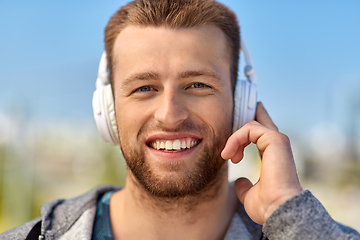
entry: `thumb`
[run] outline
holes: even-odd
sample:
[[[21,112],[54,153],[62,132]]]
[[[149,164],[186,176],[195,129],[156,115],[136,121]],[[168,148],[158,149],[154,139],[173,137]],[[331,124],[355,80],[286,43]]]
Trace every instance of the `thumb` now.
[[[239,178],[235,181],[234,186],[235,190],[238,197],[241,203],[244,204],[244,201],[246,194],[248,191],[253,185],[249,179],[245,178]]]

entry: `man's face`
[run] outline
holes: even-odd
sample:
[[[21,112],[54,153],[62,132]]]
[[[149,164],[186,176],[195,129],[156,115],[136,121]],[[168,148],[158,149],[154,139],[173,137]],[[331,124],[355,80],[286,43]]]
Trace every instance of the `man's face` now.
[[[209,25],[199,27],[175,29],[163,27],[142,27],[129,25],[118,35],[114,48],[114,87],[115,108],[121,146],[126,161],[131,172],[142,186],[152,194],[159,197],[182,197],[188,195],[195,195],[216,179],[225,162],[219,155],[231,133],[233,101],[230,80],[230,63],[225,35],[219,28]]]

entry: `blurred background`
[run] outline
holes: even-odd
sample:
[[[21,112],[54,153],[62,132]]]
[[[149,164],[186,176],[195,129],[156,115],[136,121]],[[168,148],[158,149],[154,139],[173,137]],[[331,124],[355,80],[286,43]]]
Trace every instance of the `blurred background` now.
[[[56,198],[70,198],[83,193],[100,184],[114,184],[124,186],[125,166],[119,149],[102,142],[96,131],[91,104],[99,60],[103,50],[103,34],[104,28],[111,15],[127,1],[68,1],[23,0],[13,1],[0,0],[0,233],[38,216],[41,205]],[[258,99],[262,101],[280,130],[290,136],[301,182],[304,188],[311,190],[335,219],[360,231],[360,44],[360,2],[355,0],[333,1],[324,0],[314,1],[266,1],[221,0],[238,14],[242,35],[251,51],[258,79]],[[245,159],[240,164],[230,167],[230,180],[245,175],[255,182],[258,176],[260,162],[255,147],[251,145],[246,151]]]

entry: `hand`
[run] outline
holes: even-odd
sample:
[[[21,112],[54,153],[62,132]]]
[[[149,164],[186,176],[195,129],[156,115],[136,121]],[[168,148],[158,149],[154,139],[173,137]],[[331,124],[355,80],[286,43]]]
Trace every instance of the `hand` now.
[[[252,142],[256,144],[262,158],[260,178],[257,183],[253,185],[247,178],[238,178],[235,183],[235,190],[240,201],[244,204],[245,210],[251,219],[258,224],[262,225],[276,208],[289,199],[302,191],[298,178],[289,140],[287,136],[279,132],[266,111],[261,102],[257,104],[256,117],[256,121],[251,121],[230,136],[221,154],[222,158],[229,159],[234,163],[242,161],[244,148]]]

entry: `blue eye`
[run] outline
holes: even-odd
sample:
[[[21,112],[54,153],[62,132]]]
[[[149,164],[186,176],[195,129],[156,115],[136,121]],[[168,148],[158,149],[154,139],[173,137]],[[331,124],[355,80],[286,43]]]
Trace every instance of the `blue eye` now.
[[[137,89],[139,90],[136,91],[143,92],[147,92],[153,90],[153,88],[149,86],[143,86]]]
[[[195,83],[191,86],[194,88],[204,88],[206,85],[202,83],[196,82],[198,83]]]

